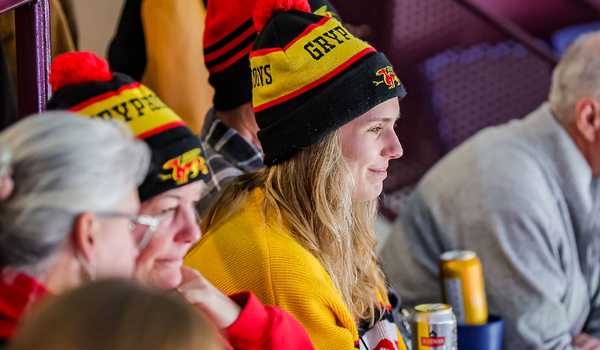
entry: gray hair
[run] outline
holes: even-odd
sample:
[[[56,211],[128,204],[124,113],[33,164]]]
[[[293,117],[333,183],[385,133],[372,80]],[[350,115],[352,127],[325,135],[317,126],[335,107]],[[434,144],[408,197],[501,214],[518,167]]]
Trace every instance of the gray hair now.
[[[11,156],[10,167],[15,190],[4,200],[0,202],[0,265],[26,269],[32,273],[43,272],[44,264],[65,241],[71,231],[76,217],[82,212],[97,212],[114,210],[118,203],[131,194],[131,190],[142,182],[150,163],[150,151],[144,142],[135,140],[127,127],[119,123],[87,119],[67,112],[50,112],[28,117],[0,133],[0,141],[5,154],[7,147]]]
[[[600,33],[595,32],[583,35],[572,44],[554,70],[552,80],[552,84],[550,89],[549,100],[551,106],[556,115],[560,120],[564,121],[571,116],[578,100],[587,96],[596,98],[600,98]]]

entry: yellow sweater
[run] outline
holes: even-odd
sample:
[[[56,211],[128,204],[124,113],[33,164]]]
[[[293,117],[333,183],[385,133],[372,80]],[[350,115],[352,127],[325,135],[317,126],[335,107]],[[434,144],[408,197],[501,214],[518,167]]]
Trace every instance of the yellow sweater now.
[[[358,340],[358,330],[353,318],[336,287],[326,271],[316,258],[296,241],[285,226],[273,218],[263,218],[261,207],[264,197],[262,190],[255,190],[249,194],[247,203],[221,226],[211,228],[200,241],[188,254],[185,260],[186,265],[196,269],[219,288],[228,294],[250,289],[266,304],[275,305],[289,312],[302,323],[316,348],[320,350],[350,350]]]

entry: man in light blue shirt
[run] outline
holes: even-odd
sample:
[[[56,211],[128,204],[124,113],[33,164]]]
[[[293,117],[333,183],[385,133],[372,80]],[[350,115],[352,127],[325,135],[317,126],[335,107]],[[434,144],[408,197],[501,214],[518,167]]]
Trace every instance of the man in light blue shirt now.
[[[523,119],[483,130],[450,153],[429,171],[406,202],[400,213],[397,226],[382,251],[382,258],[388,277],[401,296],[405,306],[441,300],[438,278],[438,263],[440,254],[447,250],[464,249],[476,251],[483,264],[490,312],[502,316],[505,321],[504,349],[600,349],[600,213],[600,34],[589,34],[579,39],[567,52],[555,70],[548,101]]]

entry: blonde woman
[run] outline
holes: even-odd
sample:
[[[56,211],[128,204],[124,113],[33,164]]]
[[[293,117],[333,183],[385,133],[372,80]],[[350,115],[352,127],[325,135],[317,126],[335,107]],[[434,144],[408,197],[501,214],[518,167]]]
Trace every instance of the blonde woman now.
[[[274,304],[293,314],[304,325],[317,349],[404,349],[404,344],[388,312],[385,278],[376,262],[373,227],[377,198],[381,192],[389,161],[402,156],[402,149],[393,128],[400,113],[398,102],[406,93],[386,57],[364,42],[353,37],[336,19],[309,14],[306,1],[263,1],[258,4],[255,13],[255,25],[260,32],[250,56],[253,75],[253,106],[260,129],[259,136],[265,155],[266,170],[242,176],[229,187],[210,211],[205,223],[205,235],[186,257],[186,264],[197,269],[215,285],[228,293],[250,289],[268,304]]]

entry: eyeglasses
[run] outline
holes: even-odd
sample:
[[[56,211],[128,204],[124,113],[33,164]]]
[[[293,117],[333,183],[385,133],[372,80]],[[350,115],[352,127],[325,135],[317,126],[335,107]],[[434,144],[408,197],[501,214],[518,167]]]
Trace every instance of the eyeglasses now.
[[[104,212],[100,213],[96,213],[97,216],[103,218],[120,218],[129,220],[129,229],[133,235],[137,231],[141,229],[142,233],[137,240],[138,250],[143,250],[147,245],[160,224],[162,218],[148,215],[133,215],[115,212]]]

